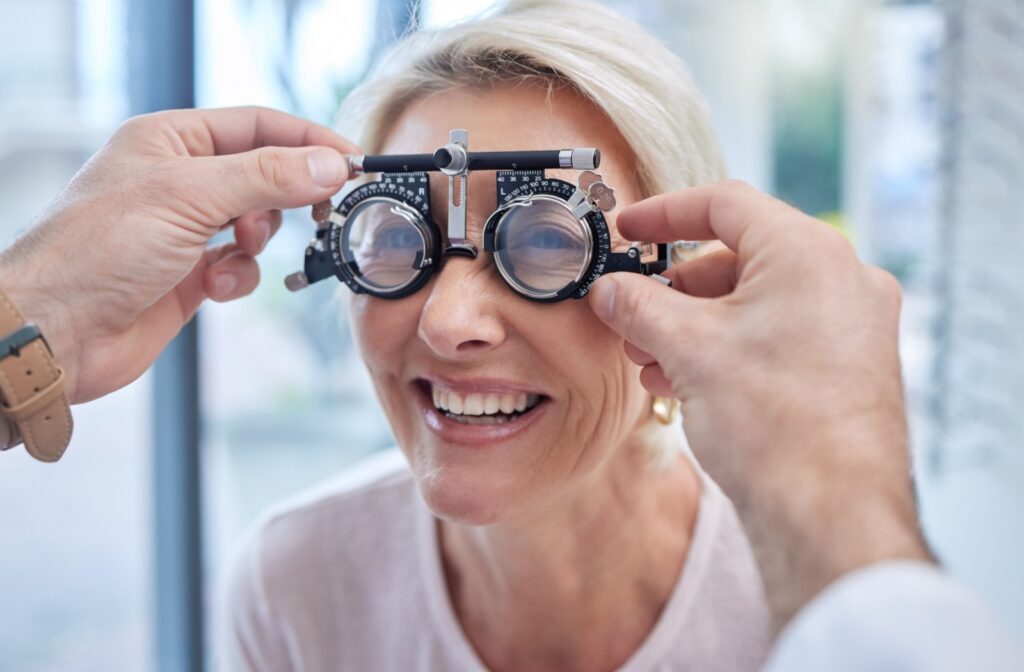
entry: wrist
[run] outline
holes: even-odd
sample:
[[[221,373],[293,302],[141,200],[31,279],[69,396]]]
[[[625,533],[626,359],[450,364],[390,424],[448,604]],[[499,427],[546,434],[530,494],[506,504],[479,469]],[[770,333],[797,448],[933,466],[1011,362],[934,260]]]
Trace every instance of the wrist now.
[[[914,560],[934,562],[919,526],[903,425],[872,433],[876,440],[854,444],[850,439],[857,435],[848,427],[842,434],[847,440],[839,440],[836,434],[820,436],[821,441],[802,441],[800,451],[785,451],[797,458],[764,471],[737,500],[737,510],[743,522],[762,573],[773,623],[777,633],[807,602],[840,577],[877,562],[889,560]]]
[[[56,297],[54,289],[45,285],[34,271],[20,264],[13,263],[0,256],[0,288],[25,318],[26,322],[35,324],[45,340],[54,360],[65,372],[65,391],[72,403],[76,400],[78,366],[80,345],[74,338],[74,326],[68,310]],[[46,264],[32,264],[37,268],[46,268]]]
[[[808,603],[827,587],[847,574],[882,561],[911,560],[934,562],[914,516],[906,507],[887,498],[868,495],[840,498],[831,496],[809,499],[797,504],[791,501],[767,501],[755,511],[747,511],[741,515],[762,574],[774,631],[778,632]]]

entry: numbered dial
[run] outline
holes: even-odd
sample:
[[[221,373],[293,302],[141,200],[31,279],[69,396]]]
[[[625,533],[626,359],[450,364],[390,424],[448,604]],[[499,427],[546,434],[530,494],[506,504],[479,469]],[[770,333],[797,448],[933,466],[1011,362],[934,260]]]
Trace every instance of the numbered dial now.
[[[589,210],[581,218],[574,215],[568,202],[578,190],[576,186],[564,181],[545,177],[541,171],[501,171],[496,175],[497,199],[500,207],[487,221],[484,228],[484,249],[493,254],[496,265],[504,280],[525,298],[540,302],[552,302],[570,298],[583,298],[595,280],[605,272],[611,245],[607,222],[600,211]]]
[[[400,298],[416,291],[428,280],[440,249],[440,233],[430,218],[429,185],[425,172],[402,174],[385,174],[381,180],[360,186],[344,198],[330,218],[331,224],[328,235],[329,252],[335,275],[356,293],[366,293],[386,298]]]

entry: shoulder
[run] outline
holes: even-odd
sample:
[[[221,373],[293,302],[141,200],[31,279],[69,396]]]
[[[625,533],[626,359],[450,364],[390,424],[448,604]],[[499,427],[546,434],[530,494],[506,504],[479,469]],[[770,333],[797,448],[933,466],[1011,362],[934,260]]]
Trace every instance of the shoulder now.
[[[416,500],[415,484],[403,455],[395,448],[374,455],[333,478],[273,507],[260,518],[253,533],[258,540],[265,562],[281,555],[281,560],[290,561],[297,552],[307,559],[311,552],[326,546],[336,546],[349,553],[360,550],[360,544],[370,539],[380,541],[383,533],[411,524]]]
[[[374,624],[374,611],[388,610],[397,602],[388,595],[415,577],[417,519],[423,508],[403,455],[395,449],[374,456],[330,480],[271,509],[258,520],[237,552],[227,580],[225,610],[228,630],[224,644],[226,658],[235,662],[229,669],[288,669],[284,663],[241,665],[238,661],[286,661],[295,646],[310,655],[325,656],[324,660],[341,660],[365,649],[360,644]],[[338,666],[325,663],[324,669]]]
[[[396,448],[378,454],[332,479],[272,508],[257,521],[241,551],[244,561],[257,571],[270,599],[284,595],[300,595],[320,591],[328,584],[346,583],[352,588],[375,567],[383,567],[412,554],[407,552],[414,543],[418,500],[414,481],[403,456]]]

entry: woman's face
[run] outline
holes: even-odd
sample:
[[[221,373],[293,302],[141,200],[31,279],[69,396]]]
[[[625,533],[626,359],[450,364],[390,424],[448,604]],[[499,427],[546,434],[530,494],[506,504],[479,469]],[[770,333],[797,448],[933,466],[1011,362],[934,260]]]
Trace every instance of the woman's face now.
[[[520,297],[501,281],[490,254],[481,251],[477,259],[448,256],[428,284],[417,293],[397,301],[357,295],[351,301],[351,319],[359,346],[400,447],[406,455],[425,500],[437,516],[460,523],[489,524],[542,507],[588,482],[586,476],[609,464],[649,416],[649,396],[639,384],[636,367],[625,357],[621,340],[595,317],[585,299],[540,305]],[[448,142],[450,128],[468,129],[470,151],[598,147],[603,155],[599,172],[615,191],[619,209],[639,198],[632,152],[601,111],[569,91],[520,86],[481,91],[455,90],[435,94],[409,107],[393,126],[380,153],[430,153]],[[496,207],[495,172],[482,170],[469,175],[467,235],[480,248],[481,225]],[[447,219],[447,182],[443,174],[430,175],[432,214],[444,233]],[[551,169],[547,174],[576,184],[576,171]],[[613,249],[622,251],[628,246],[614,230],[614,210],[608,218],[613,230]]]

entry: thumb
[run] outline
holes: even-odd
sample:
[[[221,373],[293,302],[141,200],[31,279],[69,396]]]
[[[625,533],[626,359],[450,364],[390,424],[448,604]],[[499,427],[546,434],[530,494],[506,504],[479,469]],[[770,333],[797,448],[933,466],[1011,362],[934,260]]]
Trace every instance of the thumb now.
[[[671,354],[673,348],[677,348],[684,329],[688,331],[695,316],[695,305],[704,300],[691,297],[644,276],[630,273],[613,273],[600,277],[591,289],[589,297],[591,307],[598,317],[626,340],[660,360]]]
[[[241,216],[255,210],[296,208],[323,201],[338,192],[349,175],[348,163],[341,153],[330,147],[265,147],[238,154],[190,159],[189,161],[201,162],[199,169],[191,171],[191,177],[214,200],[209,204],[222,214],[225,220]]]

